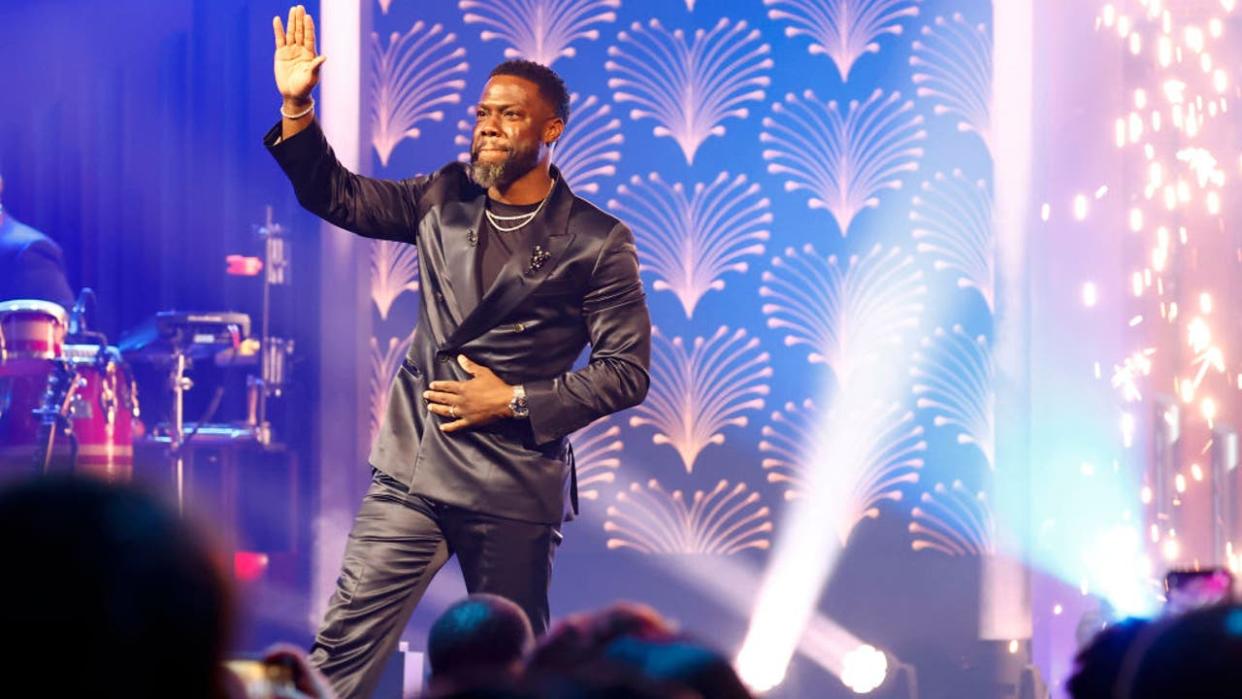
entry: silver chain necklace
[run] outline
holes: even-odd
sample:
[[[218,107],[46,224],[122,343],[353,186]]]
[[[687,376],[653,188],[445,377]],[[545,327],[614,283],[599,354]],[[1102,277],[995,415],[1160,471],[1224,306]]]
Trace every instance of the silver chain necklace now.
[[[509,233],[518,230],[529,224],[538,214],[542,209],[548,200],[557,181],[552,180],[548,193],[540,202],[538,207],[530,213],[508,216],[504,216],[495,214],[489,209],[485,209],[485,213],[493,228],[499,232]],[[507,222],[520,221],[518,224],[506,227],[500,224],[501,221]]]

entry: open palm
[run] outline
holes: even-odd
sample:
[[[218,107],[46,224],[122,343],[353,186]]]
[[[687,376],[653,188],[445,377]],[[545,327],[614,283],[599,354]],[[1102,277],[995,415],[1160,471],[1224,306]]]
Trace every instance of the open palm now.
[[[316,54],[315,26],[312,18],[301,5],[291,8],[288,19],[288,30],[283,26],[279,17],[272,19],[275,38],[274,71],[278,90],[285,99],[300,101],[307,99],[319,80],[319,68],[327,57]]]

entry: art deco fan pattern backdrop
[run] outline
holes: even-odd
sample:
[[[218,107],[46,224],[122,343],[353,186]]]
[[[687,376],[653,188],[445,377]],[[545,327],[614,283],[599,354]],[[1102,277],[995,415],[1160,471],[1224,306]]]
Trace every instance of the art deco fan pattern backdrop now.
[[[635,573],[631,565],[660,567],[651,557],[681,556],[684,565],[736,556],[756,572],[780,535],[783,509],[807,495],[808,480],[830,481],[835,534],[844,545],[864,522],[884,523],[868,555],[920,566],[919,557],[970,557],[992,551],[994,523],[986,494],[994,465],[993,393],[990,348],[995,283],[990,182],[991,6],[984,0],[771,0],[685,2],[626,0],[463,0],[453,3],[382,0],[373,7],[364,109],[373,175],[400,178],[467,156],[473,104],[492,65],[518,56],[547,63],[563,75],[572,92],[572,116],[554,159],[574,191],[627,222],[635,232],[655,329],[651,392],[643,405],[599,422],[574,435],[584,514],[567,528],[561,570],[578,554]],[[416,320],[417,266],[412,247],[384,242],[371,245],[373,318],[371,403],[379,416],[387,385]],[[848,428],[848,439],[821,445],[835,422]],[[961,565],[955,577],[965,589],[974,585],[972,566]]]

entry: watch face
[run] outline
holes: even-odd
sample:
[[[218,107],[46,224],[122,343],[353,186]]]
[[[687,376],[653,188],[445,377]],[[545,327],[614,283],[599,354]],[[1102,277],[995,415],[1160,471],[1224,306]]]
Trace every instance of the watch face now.
[[[523,418],[528,417],[529,413],[525,391],[523,386],[519,385],[514,387],[514,394],[509,403],[509,407],[515,418]]]

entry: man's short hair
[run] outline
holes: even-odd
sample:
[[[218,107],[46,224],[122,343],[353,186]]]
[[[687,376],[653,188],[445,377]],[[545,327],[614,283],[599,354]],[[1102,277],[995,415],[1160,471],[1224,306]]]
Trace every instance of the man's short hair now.
[[[564,122],[568,122],[570,111],[570,100],[568,91],[562,78],[549,67],[529,60],[521,59],[512,59],[498,65],[489,73],[489,78],[500,75],[513,76],[525,79],[537,85],[541,95],[553,110],[555,115]]]
[[[428,639],[428,656],[432,677],[446,677],[478,670],[499,669],[521,661],[534,639],[529,621],[521,608],[509,600],[495,595],[478,593],[452,604],[432,625]]]

